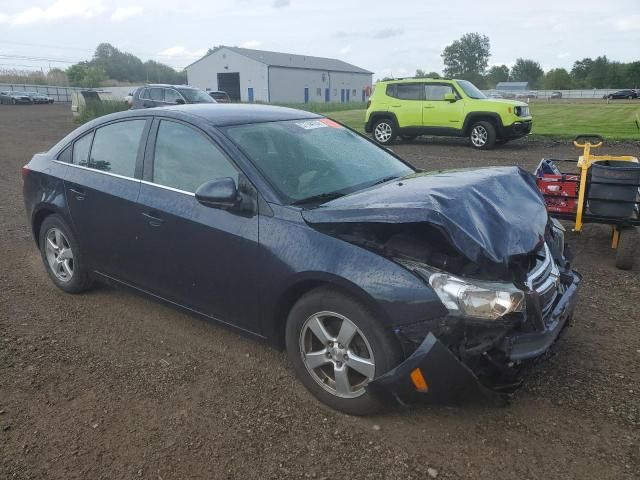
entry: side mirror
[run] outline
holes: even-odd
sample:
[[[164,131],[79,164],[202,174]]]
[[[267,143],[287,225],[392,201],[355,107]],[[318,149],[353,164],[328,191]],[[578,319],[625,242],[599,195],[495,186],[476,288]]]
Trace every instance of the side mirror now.
[[[185,103],[185,101],[181,98],[177,98],[175,103],[178,105],[186,104]]]
[[[457,98],[455,94],[451,92],[445,93],[444,100],[449,102],[453,102],[457,101]]]
[[[195,198],[203,205],[214,208],[227,209],[234,207],[240,203],[241,199],[235,182],[230,176],[209,181],[201,185],[195,192]]]

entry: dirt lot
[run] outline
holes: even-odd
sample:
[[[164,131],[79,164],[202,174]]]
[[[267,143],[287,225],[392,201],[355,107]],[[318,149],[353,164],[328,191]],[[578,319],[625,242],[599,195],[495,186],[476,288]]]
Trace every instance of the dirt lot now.
[[[0,107],[0,248],[3,252],[0,273],[0,478],[34,479],[51,478],[119,479],[124,478],[174,479],[197,478],[426,478],[437,473],[437,478],[550,479],[636,479],[640,471],[640,270],[625,272],[614,269],[607,228],[589,227],[579,236],[571,236],[578,267],[586,280],[574,323],[550,360],[540,366],[506,409],[423,407],[396,409],[375,418],[351,418],[326,409],[311,398],[293,376],[284,354],[133,294],[104,287],[76,297],[59,292],[47,278],[29,232],[22,205],[20,168],[36,152],[44,150],[74,128],[67,105]],[[490,152],[476,152],[457,140],[425,140],[393,148],[413,164],[430,169],[518,163],[530,170],[542,156],[575,156],[574,149],[562,144],[519,141]],[[611,145],[611,152],[640,154],[639,143]]]

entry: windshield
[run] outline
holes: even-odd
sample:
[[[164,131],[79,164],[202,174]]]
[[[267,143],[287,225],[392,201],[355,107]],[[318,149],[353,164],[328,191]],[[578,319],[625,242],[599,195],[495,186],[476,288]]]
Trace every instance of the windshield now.
[[[184,96],[188,103],[214,103],[211,97],[205,92],[201,90],[190,88],[178,88],[178,91]]]
[[[474,84],[468,81],[464,80],[458,80],[457,83],[463,90],[467,96],[473,99],[483,99],[487,98]]]
[[[398,178],[413,173],[412,169],[383,149],[327,118],[273,122],[226,127],[225,133],[252,161],[268,180],[286,199],[288,203],[299,203],[316,198],[321,200],[355,191],[386,179]]]

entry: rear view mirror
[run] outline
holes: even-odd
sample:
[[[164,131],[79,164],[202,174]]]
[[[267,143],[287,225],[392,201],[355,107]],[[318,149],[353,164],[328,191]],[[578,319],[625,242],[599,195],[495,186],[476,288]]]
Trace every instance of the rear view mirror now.
[[[445,92],[444,99],[446,101],[453,102],[457,101],[456,95],[454,93],[450,92],[446,93]]]
[[[195,195],[196,199],[202,204],[208,207],[224,209],[232,208],[240,203],[241,199],[235,182],[230,176],[209,181],[203,184],[196,190]]]

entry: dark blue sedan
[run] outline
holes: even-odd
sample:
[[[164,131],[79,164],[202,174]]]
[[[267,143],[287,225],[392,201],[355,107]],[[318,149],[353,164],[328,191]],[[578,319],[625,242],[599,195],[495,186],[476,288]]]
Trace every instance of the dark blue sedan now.
[[[126,287],[287,350],[296,374],[313,395],[332,407],[351,414],[367,414],[380,408],[386,400],[450,402],[472,398],[501,402],[519,384],[524,366],[549,350],[573,314],[580,278],[567,261],[562,227],[549,218],[531,175],[515,167],[421,173],[390,152],[329,118],[301,111],[265,105],[192,105],[123,112],[102,117],[76,129],[47,152],[36,155],[23,169],[25,205],[34,236],[50,279],[66,293],[83,292],[98,279]]]

